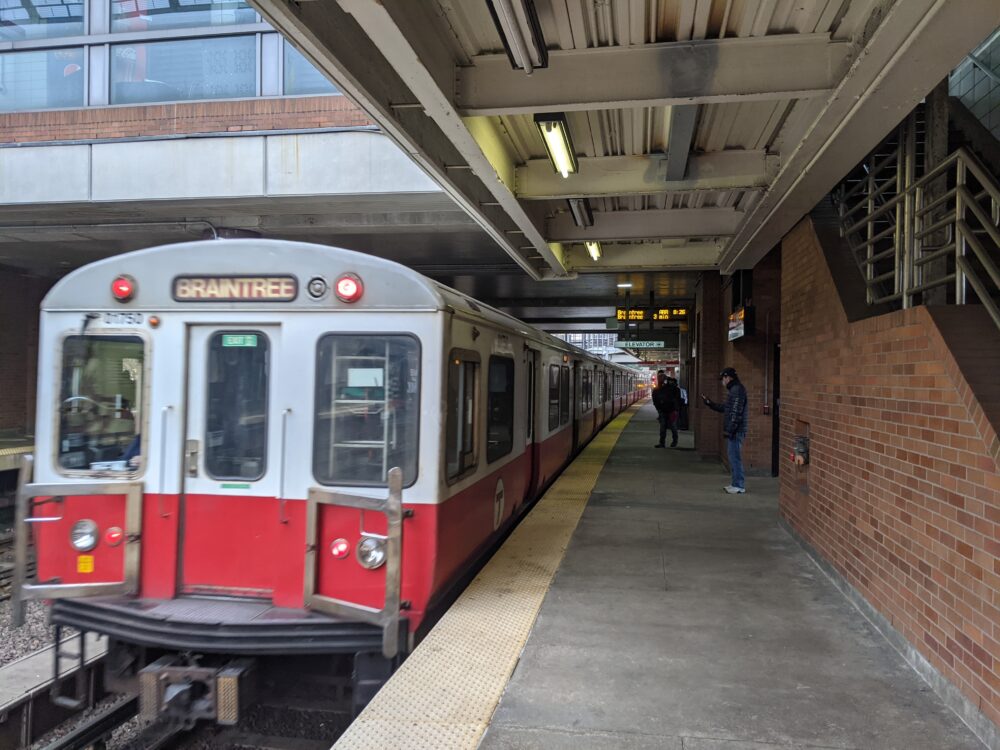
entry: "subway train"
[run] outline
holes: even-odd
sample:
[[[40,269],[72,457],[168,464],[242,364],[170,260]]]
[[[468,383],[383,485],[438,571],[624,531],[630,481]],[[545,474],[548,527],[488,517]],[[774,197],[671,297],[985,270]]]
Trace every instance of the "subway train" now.
[[[17,555],[26,560],[30,535],[37,559],[37,575],[16,587],[17,606],[29,599],[52,600],[52,623],[109,636],[105,681],[117,689],[139,692],[143,715],[235,723],[250,671],[269,657],[340,655],[353,665],[356,707],[362,705],[423,634],[477,565],[590,438],[644,392],[641,373],[602,360],[398,264],[357,252],[303,243],[249,239],[194,242],[132,252],[85,266],[57,283],[42,303],[35,455],[23,468],[17,507]]]

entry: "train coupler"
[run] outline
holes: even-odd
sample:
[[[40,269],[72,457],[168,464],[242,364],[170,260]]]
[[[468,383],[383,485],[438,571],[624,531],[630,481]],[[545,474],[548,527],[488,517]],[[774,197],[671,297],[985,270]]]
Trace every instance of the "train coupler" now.
[[[162,720],[188,727],[200,720],[213,721],[222,725],[235,725],[239,722],[241,710],[251,703],[253,690],[254,659],[245,658],[232,660],[220,667],[189,664],[179,655],[168,655],[154,661],[139,672],[140,716],[145,723]]]

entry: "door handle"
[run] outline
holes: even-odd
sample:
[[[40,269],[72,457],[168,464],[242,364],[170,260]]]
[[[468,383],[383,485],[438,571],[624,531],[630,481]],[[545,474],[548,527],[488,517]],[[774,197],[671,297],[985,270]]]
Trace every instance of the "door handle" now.
[[[186,472],[189,477],[198,477],[198,471],[199,441],[194,439],[187,439],[185,446],[185,462]]]

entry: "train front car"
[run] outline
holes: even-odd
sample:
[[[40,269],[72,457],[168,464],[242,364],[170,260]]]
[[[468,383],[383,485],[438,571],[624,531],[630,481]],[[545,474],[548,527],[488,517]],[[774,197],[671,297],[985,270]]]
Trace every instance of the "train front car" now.
[[[306,244],[258,240],[196,242],[130,253],[83,267],[57,284],[42,303],[35,475],[19,494],[19,522],[34,533],[38,576],[19,588],[20,599],[53,599],[52,622],[110,636],[106,679],[121,690],[140,691],[143,715],[235,722],[250,674],[274,656],[350,654],[356,678],[369,687],[405,653],[431,594],[436,556],[436,507],[439,497],[444,307],[436,284],[398,265],[358,253]],[[354,701],[363,704],[370,692],[358,687]]]

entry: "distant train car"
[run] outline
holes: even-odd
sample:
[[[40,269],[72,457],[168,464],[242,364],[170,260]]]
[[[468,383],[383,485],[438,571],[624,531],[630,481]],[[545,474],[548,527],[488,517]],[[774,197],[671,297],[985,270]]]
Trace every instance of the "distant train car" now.
[[[584,444],[638,395],[639,373],[597,358],[397,264],[350,251],[283,241],[231,240],[167,246],[118,256],[80,269],[59,282],[42,302],[35,474],[19,495],[19,532],[33,530],[38,576],[18,589],[20,598],[53,599],[52,622],[110,636],[109,682],[141,691],[144,714],[227,720],[241,672],[258,659],[299,654],[353,655],[360,703],[377,683],[364,667],[383,675],[411,649],[448,595]]]

